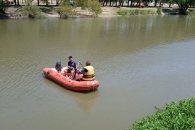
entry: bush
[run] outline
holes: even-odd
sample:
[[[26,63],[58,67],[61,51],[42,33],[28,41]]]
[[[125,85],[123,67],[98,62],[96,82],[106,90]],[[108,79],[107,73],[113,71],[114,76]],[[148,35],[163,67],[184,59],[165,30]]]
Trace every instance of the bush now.
[[[173,102],[170,104],[166,105],[164,109],[160,109],[156,108],[157,110],[157,112],[153,115],[149,117],[145,118],[144,118],[140,121],[136,122],[133,126],[133,128],[127,128],[127,130],[143,130],[147,129],[154,130],[190,130],[195,129],[195,98],[190,98],[192,99],[182,100],[177,103]]]
[[[83,8],[83,10],[87,8],[88,6],[88,0],[75,0],[76,7],[77,6],[81,7],[82,10]]]
[[[43,0],[43,1],[46,5],[47,7],[49,5],[49,1],[47,0]]]
[[[77,15],[77,12],[73,10],[70,4],[70,0],[61,0],[60,6],[56,9],[57,13],[59,14],[61,18],[68,18],[68,17]]]
[[[0,1],[0,14],[5,14],[6,8],[7,10],[7,5],[5,1],[1,0]]]
[[[61,7],[57,8],[57,12],[60,16],[62,18],[68,18],[68,17],[77,15],[77,12],[72,10],[73,9],[69,6],[59,6]]]
[[[26,5],[22,7],[20,11],[22,14],[23,15],[28,16],[30,18],[40,17],[41,15],[41,11],[39,7],[38,6],[32,5],[32,3],[28,1],[27,1]]]
[[[101,5],[98,0],[89,0],[88,7],[90,11],[95,15],[93,16],[97,16],[102,13],[101,6]]]
[[[161,8],[158,8],[157,10],[157,14],[159,15],[163,14],[161,12]]]

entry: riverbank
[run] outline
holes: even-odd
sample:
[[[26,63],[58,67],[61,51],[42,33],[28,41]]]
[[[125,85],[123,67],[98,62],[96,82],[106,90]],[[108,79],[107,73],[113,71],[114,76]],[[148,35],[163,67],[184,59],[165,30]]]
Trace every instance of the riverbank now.
[[[97,16],[100,17],[117,17],[125,14],[126,16],[128,12],[136,11],[134,12],[146,12],[141,15],[149,15],[147,14],[157,15],[158,13],[158,8],[153,8],[149,7],[145,8],[137,8],[123,7],[117,8],[119,7],[101,7],[102,13]],[[13,7],[9,7],[6,11],[6,15],[0,15],[0,19],[10,19],[8,18],[14,19],[27,18],[27,16],[22,16],[20,12],[19,14],[18,12],[22,7],[15,6],[17,7],[11,6]],[[39,7],[41,11],[41,16],[45,18],[60,18],[60,16],[57,12],[57,7],[53,7],[39,6]],[[94,14],[87,9],[84,10],[80,8],[82,7],[79,7],[72,9],[78,14],[70,17],[79,17],[77,18],[86,17],[92,17],[93,15]],[[162,8],[160,14],[162,15],[177,14],[176,10],[173,9],[175,8]],[[133,14],[128,14],[131,15],[135,15]]]
[[[129,10],[146,10],[157,11],[157,8],[137,8],[121,7],[120,8],[114,7],[101,7],[102,11],[102,13],[97,16],[100,17],[115,17],[122,16],[117,13],[118,11]],[[58,18],[61,16],[57,13],[56,8],[57,7],[50,7],[40,6],[41,11],[41,15],[44,17],[49,18]],[[25,18],[25,17],[20,15],[19,13],[18,15],[18,10],[22,7],[9,7],[6,11],[6,15],[1,15],[0,18],[13,18],[11,19]],[[84,10],[80,8],[82,7],[78,7],[74,9],[73,10],[78,13],[77,14],[77,15],[73,17],[90,17],[94,14],[93,13],[86,9]]]

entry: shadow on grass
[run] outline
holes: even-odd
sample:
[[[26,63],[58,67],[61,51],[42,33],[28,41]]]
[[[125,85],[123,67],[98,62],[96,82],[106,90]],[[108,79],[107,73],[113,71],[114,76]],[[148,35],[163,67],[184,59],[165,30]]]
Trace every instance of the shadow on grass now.
[[[40,10],[45,13],[50,14],[52,14],[53,10],[53,7],[40,7]]]
[[[162,12],[169,15],[178,15],[179,13],[178,9],[172,9],[168,8],[164,8],[163,7]]]

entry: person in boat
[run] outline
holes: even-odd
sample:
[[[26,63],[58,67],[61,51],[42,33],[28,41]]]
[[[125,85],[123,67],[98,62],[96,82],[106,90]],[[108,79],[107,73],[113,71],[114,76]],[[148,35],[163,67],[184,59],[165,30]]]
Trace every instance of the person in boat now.
[[[69,59],[68,64],[68,71],[69,73],[72,72],[73,69],[76,73],[77,69],[77,65],[75,61],[74,61],[72,56],[69,56],[68,59]]]
[[[94,68],[88,60],[85,65],[87,65],[79,72],[77,73],[82,74],[83,74],[82,80],[81,78],[80,80],[84,81],[88,81],[95,80],[95,73]]]
[[[61,72],[62,68],[61,62],[56,62],[55,69],[58,71],[56,72]]]

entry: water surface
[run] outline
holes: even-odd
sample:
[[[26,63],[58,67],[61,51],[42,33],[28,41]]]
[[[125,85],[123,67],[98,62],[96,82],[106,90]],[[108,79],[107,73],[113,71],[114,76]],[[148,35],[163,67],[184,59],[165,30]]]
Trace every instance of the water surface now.
[[[45,129],[50,130],[78,130],[121,130],[131,126],[136,120],[150,114],[154,113],[154,106],[160,107],[172,101],[177,101],[181,99],[195,97],[195,62],[194,58],[195,52],[195,18],[189,17],[168,16],[162,17],[133,17],[86,19],[75,19],[63,20],[53,19],[31,20],[0,20],[0,27],[0,114],[0,130],[41,130]],[[53,67],[56,61],[61,61],[65,66],[67,63],[67,57],[72,54],[76,59],[84,64],[85,60],[90,60],[96,69],[96,78],[100,81],[100,86],[98,91],[86,94],[73,92],[65,89],[54,83],[42,77],[42,69],[45,67]]]

